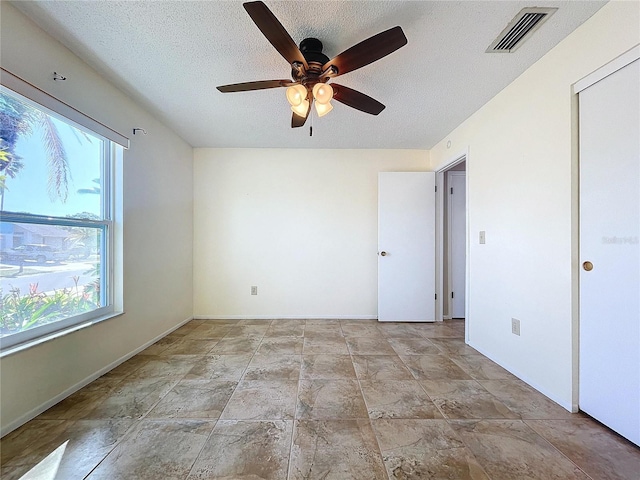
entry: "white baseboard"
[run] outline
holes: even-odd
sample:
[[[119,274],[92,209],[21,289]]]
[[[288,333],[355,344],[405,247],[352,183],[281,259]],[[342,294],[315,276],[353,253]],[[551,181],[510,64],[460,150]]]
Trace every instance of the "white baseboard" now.
[[[566,402],[558,398],[539,385],[517,370],[508,365],[499,362],[481,348],[479,348],[471,342],[467,342],[470,346],[514,375],[545,396],[570,412],[574,413],[578,411],[578,406],[573,404],[572,402]]]
[[[34,418],[103,375],[142,351],[193,319],[190,317],[144,344],[133,351],[123,356],[96,372],[87,377],[54,397],[48,401],[33,409],[6,425],[0,429],[0,438],[8,434]]]
[[[353,319],[358,320],[364,320],[377,319],[377,315],[348,315],[344,316],[328,315],[321,316],[313,315],[196,315],[193,319],[200,320],[227,320],[225,319],[234,320],[251,320],[255,319],[259,320],[290,319],[310,319],[314,320],[318,319],[337,320],[349,320]]]

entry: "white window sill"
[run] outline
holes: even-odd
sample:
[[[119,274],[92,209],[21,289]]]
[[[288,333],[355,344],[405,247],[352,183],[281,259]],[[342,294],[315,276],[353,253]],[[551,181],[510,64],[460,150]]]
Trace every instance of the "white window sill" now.
[[[98,323],[123,315],[125,312],[113,312],[108,314],[107,314],[55,332],[25,342],[8,348],[0,352],[0,358],[2,358],[18,353],[33,347],[58,338],[89,327]]]

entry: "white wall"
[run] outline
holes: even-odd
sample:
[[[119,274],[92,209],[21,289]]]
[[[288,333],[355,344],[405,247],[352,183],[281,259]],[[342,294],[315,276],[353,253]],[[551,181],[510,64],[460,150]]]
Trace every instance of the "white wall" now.
[[[453,158],[452,153],[468,148],[467,177],[469,184],[470,278],[469,307],[469,340],[472,345],[567,408],[575,408],[577,404],[577,302],[575,276],[578,268],[576,227],[577,181],[576,107],[571,88],[575,82],[640,42],[640,3],[612,1],[608,4],[449,135],[431,150],[431,167],[437,170]],[[521,337],[511,334],[511,317],[521,319]],[[486,245],[479,245],[477,233],[486,230]],[[450,139],[451,149],[445,146]]]
[[[148,135],[131,136],[131,148],[124,153],[123,170],[123,187],[124,223],[120,222],[123,233],[124,271],[124,315],[1,359],[1,426],[3,434],[27,420],[64,392],[77,387],[103,369],[192,316],[192,280],[193,211],[192,188],[193,149],[114,87],[6,2],[1,2],[1,66],[56,97],[128,136],[134,127],[147,129]],[[54,82],[51,77],[54,70],[66,76],[67,82]]]
[[[377,175],[379,171],[426,171],[428,163],[428,151],[385,150],[195,149],[194,162],[194,310],[195,316],[216,317],[375,318],[377,314]],[[258,296],[250,296],[251,285],[258,285]]]

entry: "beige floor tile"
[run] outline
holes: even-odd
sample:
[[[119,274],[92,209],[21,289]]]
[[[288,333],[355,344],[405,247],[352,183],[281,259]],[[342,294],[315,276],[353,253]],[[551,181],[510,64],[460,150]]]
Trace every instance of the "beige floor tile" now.
[[[225,324],[223,325],[217,324],[203,323],[195,328],[189,333],[184,337],[187,339],[218,339],[222,338],[227,334],[234,328],[233,325],[229,325]]]
[[[288,318],[280,318],[271,320],[270,327],[283,326],[304,326],[306,323],[306,319],[298,318],[300,319]]]
[[[209,353],[212,355],[221,354],[230,354],[255,353],[261,342],[262,336],[244,336],[232,337],[226,336],[217,343]]]
[[[2,466],[21,465],[34,465],[51,452],[50,444],[60,437],[73,422],[61,420],[42,420],[36,418],[10,433],[0,440],[0,463]],[[53,449],[57,448],[60,445],[55,445]]]
[[[133,425],[133,420],[87,420],[58,422],[34,420],[28,423],[20,429],[6,436],[1,443],[3,468],[22,464],[28,468],[19,469],[23,474],[30,470],[59,448],[62,454],[59,461],[57,478],[68,480],[82,479],[94,469]]]
[[[401,358],[416,379],[421,380],[451,379],[468,380],[473,378],[463,371],[458,365],[454,363],[446,356],[437,354],[438,355],[426,355],[418,356],[414,355],[408,356],[401,356]]]
[[[335,337],[343,337],[343,335],[340,323],[329,323],[311,324],[307,323],[305,327],[304,334],[305,338],[315,338],[322,337],[320,338]]]
[[[304,323],[300,323],[298,320],[295,324],[281,323],[275,323],[278,321],[274,321],[266,332],[265,337],[302,337],[304,334]]]
[[[364,356],[352,356],[357,376],[360,380],[409,380],[414,378],[398,356],[392,355],[366,355]]]
[[[87,479],[94,480],[155,480],[159,479],[168,480],[183,480],[188,474],[216,422],[180,419],[182,420],[142,420],[107,457]]]
[[[6,467],[4,466],[0,466],[0,478],[3,480],[29,480],[27,476],[23,479],[24,475],[31,471],[35,466],[27,465],[17,465],[15,466],[10,466]]]
[[[340,320],[336,319],[305,319],[305,331],[310,327],[314,328],[318,327],[322,328],[322,327],[330,325],[334,327],[336,326],[340,327]]]
[[[302,365],[300,377],[304,379],[355,379],[356,375],[350,355],[302,355]]]
[[[294,419],[298,381],[291,381],[275,380],[273,381],[243,381],[237,387],[222,414],[220,418],[227,420],[283,420]]]
[[[245,337],[250,336],[261,337],[265,335],[269,328],[269,324],[257,324],[253,325],[249,324],[243,325],[238,325],[231,328],[225,336],[225,338],[230,338]]]
[[[581,415],[571,413],[542,394],[518,379],[512,380],[479,380],[478,382],[493,395],[506,405],[510,410],[524,419],[570,419]]]
[[[425,419],[443,418],[439,411],[418,382],[414,380],[396,381],[389,380],[379,381],[368,381],[362,380],[360,383],[368,411],[369,417],[373,419],[386,418]]]
[[[297,420],[294,429],[294,435],[289,468],[288,480],[386,480],[386,473],[373,431],[368,420]]]
[[[193,329],[197,328],[198,324],[196,323],[189,322],[173,331],[170,335],[175,337],[184,336],[190,333]]]
[[[217,419],[226,405],[237,385],[235,381],[208,380],[181,380],[149,413],[146,418],[188,418]]]
[[[426,325],[420,332],[422,336],[428,339],[435,338],[464,338],[464,329],[460,330],[449,326],[436,323],[438,324],[430,324]]]
[[[357,324],[360,325],[378,325],[379,321],[377,319],[369,318],[371,319],[353,318],[347,318],[343,319],[340,319],[339,321],[341,325]]]
[[[303,346],[303,337],[265,337],[262,341],[256,353],[258,355],[275,355],[279,354],[292,355],[297,355],[302,354]]]
[[[183,338],[188,338],[186,337],[178,338],[174,337],[172,338],[168,337],[164,337],[152,345],[141,352],[142,355],[160,355],[164,352],[171,346],[177,343]]]
[[[377,327],[376,323],[361,322],[355,323],[342,323],[342,330],[344,337],[358,337],[381,338],[382,336],[381,332]]]
[[[305,355],[320,354],[331,354],[348,355],[349,351],[346,343],[344,337],[334,337],[330,338],[316,337],[308,338],[305,333],[303,352]]]
[[[480,480],[490,480],[471,452],[466,447],[459,437],[444,420],[392,419],[384,419],[372,421],[382,453],[385,465],[390,479],[414,480],[431,479]]]
[[[447,419],[491,419],[518,418],[516,414],[510,411],[507,407],[475,381],[471,380],[424,380],[420,381],[429,396]]]
[[[264,327],[268,328],[272,323],[274,321],[270,319],[239,319],[241,320],[237,320],[237,325],[240,326],[257,326]]]
[[[298,380],[300,374],[301,360],[301,355],[284,355],[275,354],[271,355],[255,355],[252,359],[243,377],[244,380]]]
[[[352,355],[396,355],[395,351],[386,339],[380,336],[381,337],[348,337],[346,340],[349,350]]]
[[[80,419],[85,417],[102,402],[108,396],[117,389],[122,380],[107,378],[103,376],[81,389],[47,410],[36,418],[41,419],[56,419],[65,420]]]
[[[155,378],[165,378],[174,377],[181,378],[191,370],[196,363],[203,356],[197,355],[164,355],[154,357],[130,375],[126,380],[138,378],[142,379]]]
[[[543,480],[589,480],[588,476],[544,439],[520,420],[481,420],[479,421],[451,421],[450,425],[462,439],[492,480],[536,479]]]
[[[443,354],[450,355],[477,355],[479,352],[473,348],[465,344],[464,340],[459,338],[430,338],[430,341],[440,349]]]
[[[124,362],[105,374],[100,378],[117,379],[123,379],[136,371],[152,359],[158,358],[155,356],[138,354]]]
[[[309,419],[339,419],[368,418],[367,410],[357,380],[320,380],[300,380],[296,412],[296,418]]]
[[[472,354],[470,355],[451,356],[451,360],[459,366],[473,378],[477,380],[498,380],[502,379],[509,380],[516,380],[515,376],[486,357],[480,354]]]
[[[85,418],[90,419],[114,419],[127,418],[138,419],[143,416],[178,383],[179,379],[175,378],[156,378],[151,377],[139,379],[135,378],[130,379],[126,379],[112,392],[105,396],[102,402],[88,413]]]
[[[432,343],[428,339],[420,338],[388,338],[389,343],[398,355],[417,355],[440,354],[440,350]]]
[[[187,480],[230,479],[247,479],[280,480],[286,478],[293,425],[293,421],[289,420],[263,421],[239,421],[219,420],[210,437],[207,441]]]
[[[202,357],[195,361],[193,366],[184,377],[186,379],[207,379],[230,380],[240,380],[253,355],[252,353],[247,353],[236,355],[231,354],[215,355],[210,355]]]
[[[640,478],[640,448],[623,438],[615,434],[609,429],[589,418],[578,418],[570,420],[528,420],[524,422],[552,444],[590,476],[594,479],[611,480],[627,480]]]
[[[380,322],[377,327],[385,338],[415,338],[416,336],[421,337],[419,324],[392,322]]]

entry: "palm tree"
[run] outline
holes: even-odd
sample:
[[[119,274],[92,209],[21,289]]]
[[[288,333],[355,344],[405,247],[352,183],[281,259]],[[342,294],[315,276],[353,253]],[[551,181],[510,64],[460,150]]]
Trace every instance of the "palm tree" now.
[[[0,170],[3,174],[0,174],[0,211],[4,211],[4,196],[5,190],[8,190],[6,183],[7,178],[15,178],[17,174],[23,167],[22,158],[11,152],[10,148],[4,144],[7,142],[0,138]]]
[[[48,185],[49,196],[53,199],[58,198],[63,202],[67,201],[68,193],[69,169],[67,154],[57,128],[48,114],[4,93],[0,93],[0,148],[2,153],[0,157],[0,193],[3,201],[7,177],[14,178],[23,166],[22,159],[15,154],[15,148],[19,138],[32,135],[35,129],[40,128],[42,139],[46,152],[49,172]]]

